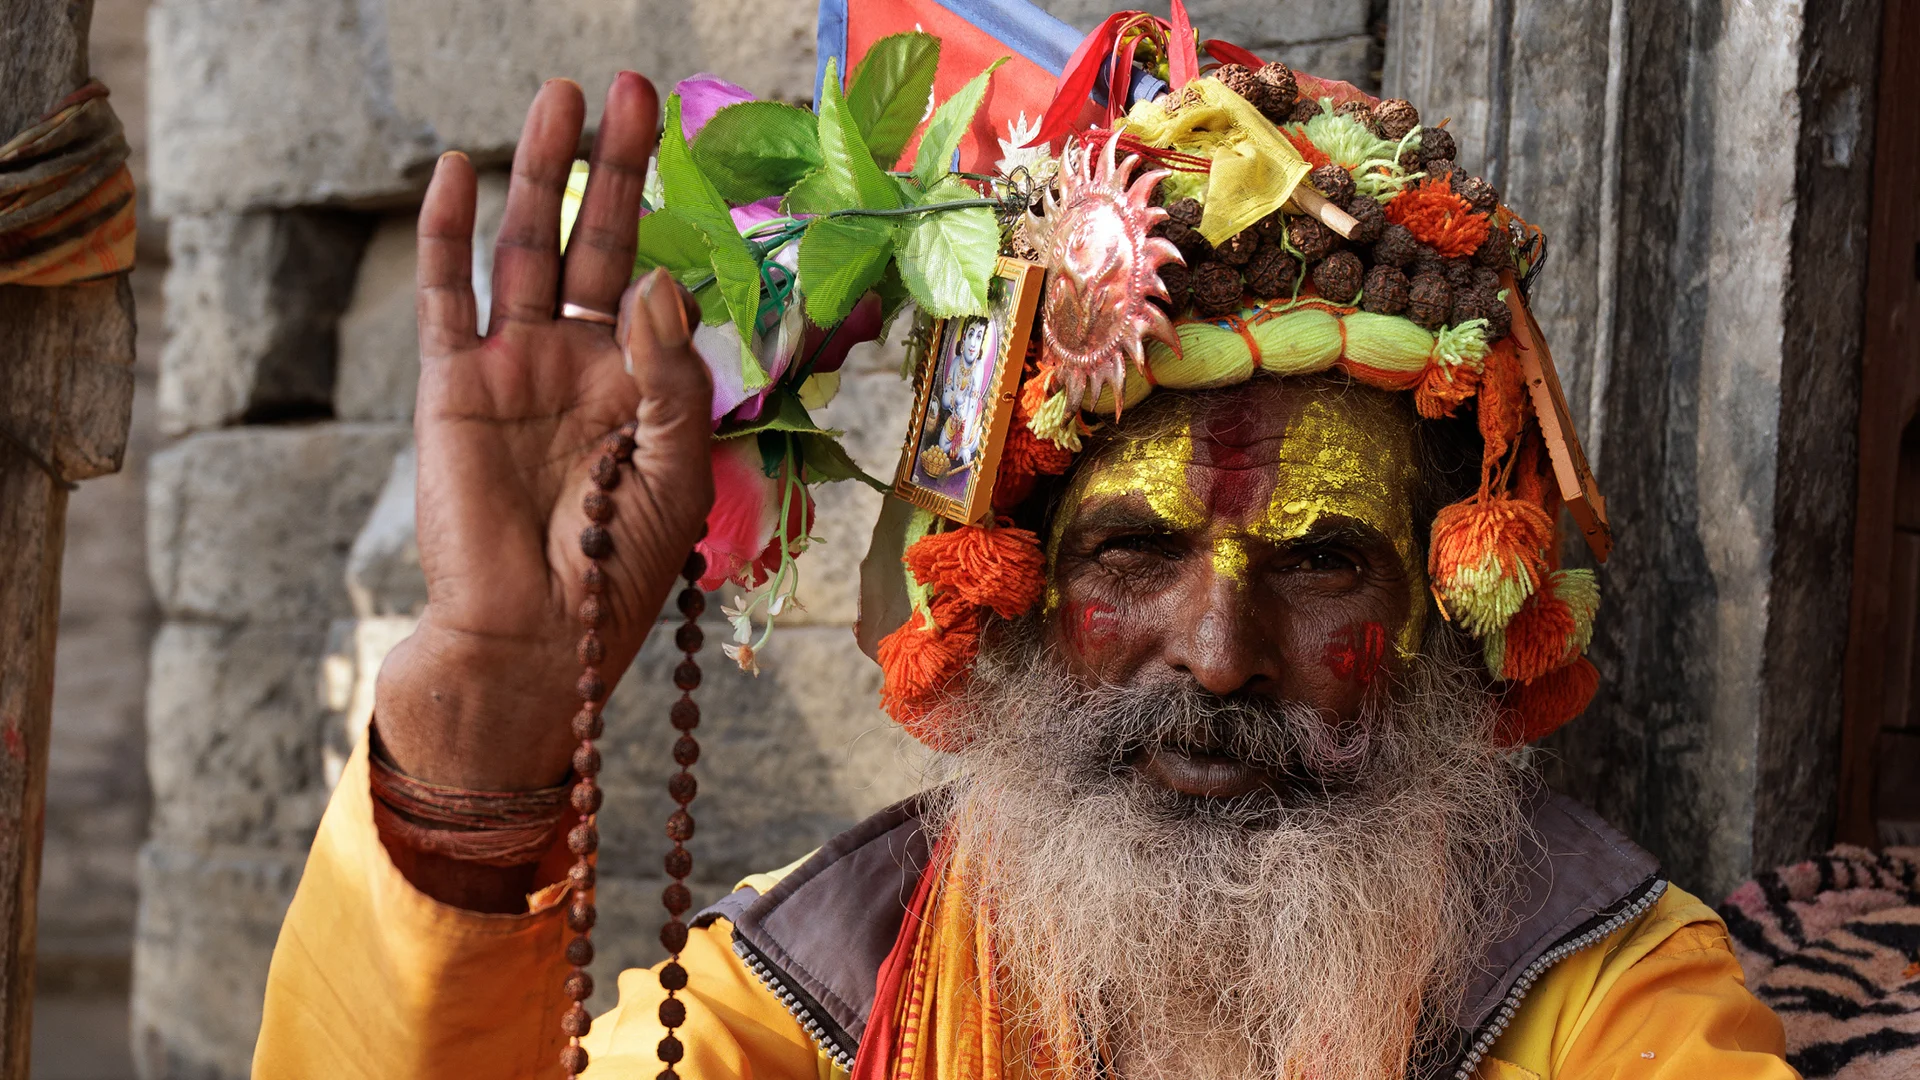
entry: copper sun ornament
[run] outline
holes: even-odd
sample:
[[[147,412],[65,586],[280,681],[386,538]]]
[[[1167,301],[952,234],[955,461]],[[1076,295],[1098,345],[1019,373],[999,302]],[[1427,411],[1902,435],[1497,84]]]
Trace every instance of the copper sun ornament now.
[[[1043,216],[1028,219],[1028,233],[1052,270],[1043,303],[1043,361],[1052,372],[1053,387],[1065,394],[1069,410],[1092,404],[1111,386],[1117,412],[1128,359],[1145,372],[1144,336],[1156,337],[1178,351],[1179,341],[1167,312],[1149,300],[1168,297],[1157,272],[1164,264],[1184,262],[1177,248],[1165,238],[1149,236],[1147,231],[1169,215],[1148,201],[1167,170],[1151,170],[1134,175],[1140,157],[1131,154],[1116,166],[1119,133],[1113,134],[1097,157],[1091,147],[1068,143],[1057,189],[1046,192]]]

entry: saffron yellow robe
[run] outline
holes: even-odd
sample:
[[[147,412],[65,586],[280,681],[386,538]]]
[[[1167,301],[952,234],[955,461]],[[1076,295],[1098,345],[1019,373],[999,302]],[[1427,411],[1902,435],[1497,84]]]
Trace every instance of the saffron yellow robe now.
[[[564,932],[559,890],[535,895],[528,915],[485,915],[448,907],[421,894],[393,867],[372,823],[364,743],[354,755],[324,817],[273,957],[253,1075],[264,1080],[323,1077],[345,1080],[478,1080],[496,1077],[557,1077]],[[1721,920],[1701,901],[1672,887],[1642,918],[1554,967],[1534,986],[1476,1074],[1483,1080],[1787,1080],[1797,1075],[1783,1060],[1783,1028],[1770,1010],[1747,992]],[[836,1072],[790,1015],[731,952],[729,923],[692,931],[682,961],[691,975],[680,1075],[691,1080],[830,1080]],[[662,994],[653,971],[628,970],[619,977],[617,1005],[597,1019],[585,1043],[592,1057],[588,1080],[652,1080],[661,1069],[654,1050],[663,1032],[655,1014]],[[764,892],[779,878],[776,873],[747,881]]]

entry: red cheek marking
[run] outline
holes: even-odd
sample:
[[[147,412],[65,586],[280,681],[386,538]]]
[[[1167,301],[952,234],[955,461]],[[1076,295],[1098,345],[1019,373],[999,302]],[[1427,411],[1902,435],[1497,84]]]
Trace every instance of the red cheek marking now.
[[[1102,602],[1092,601],[1069,609],[1064,622],[1069,644],[1077,651],[1082,652],[1102,646],[1110,639],[1116,614],[1112,607]]]
[[[1338,678],[1344,681],[1352,681],[1364,687],[1370,684],[1384,665],[1387,641],[1386,630],[1381,623],[1371,621],[1360,625],[1343,628],[1330,638],[1323,653],[1323,663]]]

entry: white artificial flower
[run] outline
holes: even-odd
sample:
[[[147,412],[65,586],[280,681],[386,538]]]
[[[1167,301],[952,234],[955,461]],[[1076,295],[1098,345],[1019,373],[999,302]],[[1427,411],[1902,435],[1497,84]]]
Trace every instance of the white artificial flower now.
[[[998,139],[1002,156],[996,163],[997,170],[1004,176],[1023,166],[1032,170],[1052,158],[1045,143],[1030,147],[1024,145],[1040,132],[1040,124],[1038,119],[1030,124],[1022,110],[1017,118],[1007,120],[1008,138]]]
[[[740,670],[748,674],[757,676],[759,672],[755,650],[750,644],[723,644],[723,653],[730,659],[735,661]]]

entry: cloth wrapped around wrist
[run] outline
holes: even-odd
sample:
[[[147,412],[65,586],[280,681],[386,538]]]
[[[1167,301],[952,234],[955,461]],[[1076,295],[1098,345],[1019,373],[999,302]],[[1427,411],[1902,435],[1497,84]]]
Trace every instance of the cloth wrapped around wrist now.
[[[508,867],[537,863],[553,845],[555,834],[571,815],[569,800],[572,777],[558,786],[526,791],[495,792],[471,790],[432,783],[400,772],[383,748],[376,726],[370,730],[369,768],[372,809],[376,826],[385,837],[412,850],[485,866]]]

